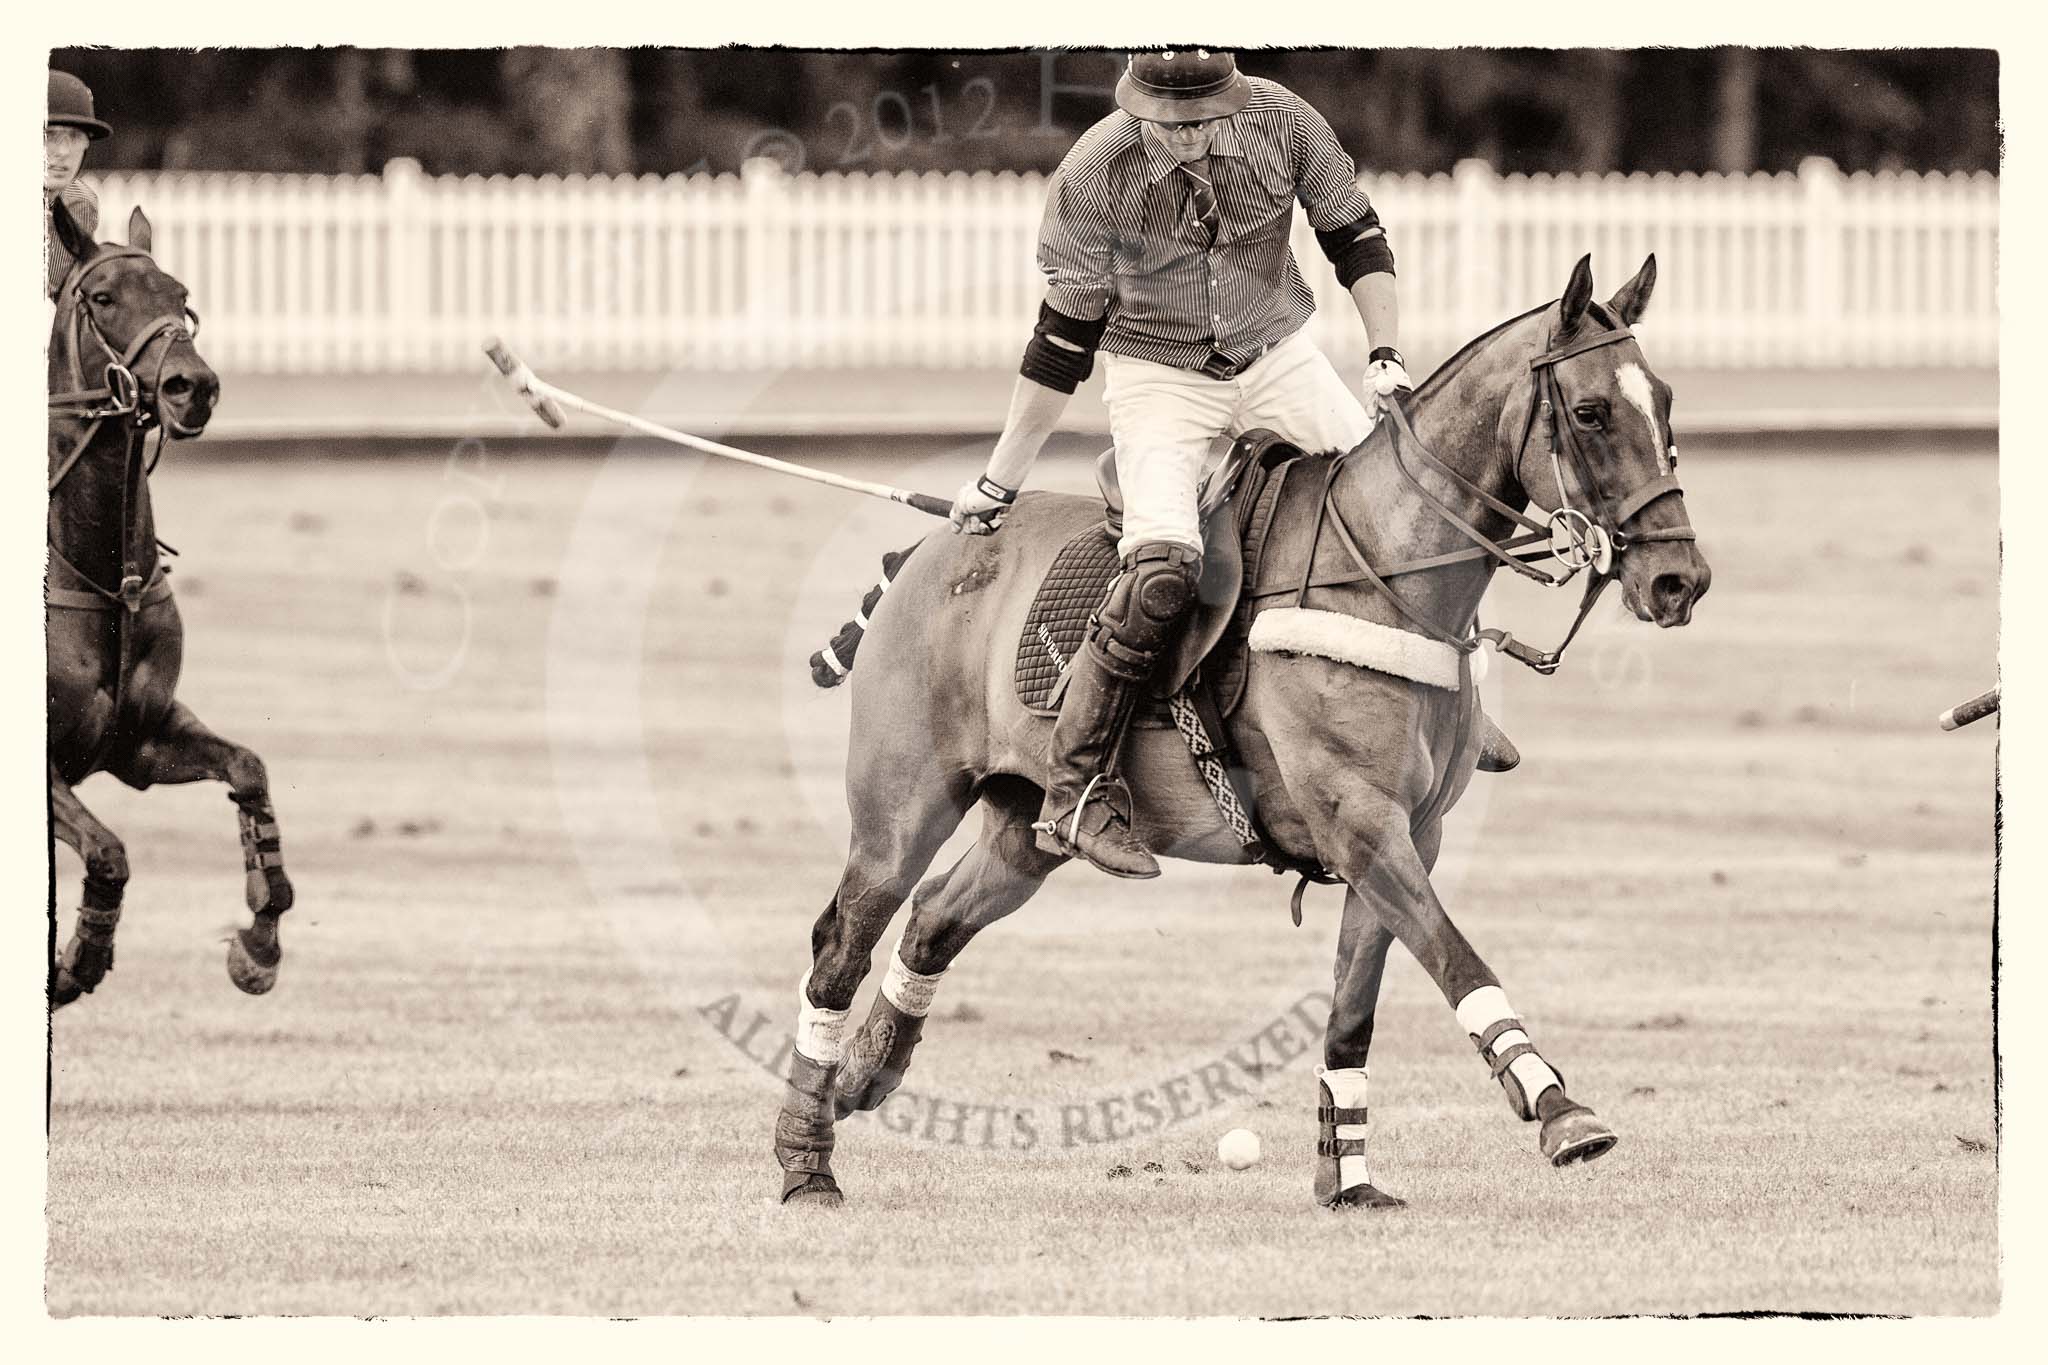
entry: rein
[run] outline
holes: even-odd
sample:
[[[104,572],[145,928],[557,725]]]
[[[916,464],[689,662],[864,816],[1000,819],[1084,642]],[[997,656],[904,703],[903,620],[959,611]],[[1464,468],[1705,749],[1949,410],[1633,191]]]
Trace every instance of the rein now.
[[[73,303],[68,360],[73,389],[49,395],[48,416],[85,424],[73,448],[47,482],[53,520],[55,494],[109,421],[118,419],[124,430],[120,529],[121,577],[117,589],[109,590],[70,561],[58,547],[54,533],[46,538],[50,556],[87,592],[45,585],[46,609],[113,612],[117,623],[117,656],[110,717],[89,764],[96,768],[119,727],[135,649],[135,618],[143,608],[171,596],[161,564],[146,582],[141,573],[144,550],[138,541],[145,481],[160,459],[171,427],[181,435],[194,435],[161,412],[162,378],[175,343],[195,336],[199,318],[188,309],[183,316],[160,315],[141,327],[125,347],[116,348],[105,334],[86,294],[86,284],[94,272],[112,260],[149,255],[135,247],[109,247],[74,263],[58,293]],[[103,387],[86,388],[82,361],[87,335],[107,359]],[[161,341],[148,409],[143,406],[144,390],[134,369],[154,342]],[[143,456],[150,426],[158,431],[155,455],[145,463]]]
[[[1558,418],[1565,399],[1555,370],[1560,361],[1631,338],[1628,327],[1616,326],[1551,347],[1530,361],[1533,396],[1517,451],[1526,450],[1539,416],[1546,425],[1548,451],[1561,505],[1540,521],[1512,507],[1445,462],[1415,432],[1404,408],[1389,401],[1390,443],[1397,470],[1439,517],[1472,543],[1467,547],[1375,570],[1334,501],[1335,484],[1348,455],[1331,460],[1317,507],[1310,548],[1294,605],[1305,606],[1318,548],[1326,525],[1364,578],[1419,632],[1461,652],[1461,664],[1485,642],[1546,677],[1554,671],[1607,586],[1615,579],[1620,556],[1633,544],[1697,539],[1689,525],[1629,534],[1625,525],[1653,502],[1683,491],[1674,473],[1647,480],[1615,501],[1569,425]],[[1448,630],[1421,614],[1388,581],[1399,576],[1487,558],[1545,586],[1564,586],[1583,569],[1592,570],[1577,615],[1562,642],[1551,651],[1536,650],[1500,629],[1477,630],[1467,635]],[[1472,498],[1524,530],[1507,540],[1494,540],[1426,486],[1402,452],[1405,445]],[[1591,513],[1575,507],[1563,475],[1563,457],[1568,455],[1582,494],[1593,500]],[[1547,559],[1563,565],[1562,573],[1539,567]]]

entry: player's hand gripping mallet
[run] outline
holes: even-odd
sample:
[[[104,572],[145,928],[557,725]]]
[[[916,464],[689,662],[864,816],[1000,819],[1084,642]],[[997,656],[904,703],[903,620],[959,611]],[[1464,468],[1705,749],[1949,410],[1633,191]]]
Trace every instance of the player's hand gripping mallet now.
[[[483,349],[495,365],[547,425],[558,429],[564,426],[563,408],[571,408],[662,441],[824,485],[893,501],[943,519],[951,515],[951,502],[933,496],[851,478],[790,463],[697,437],[588,400],[543,380],[495,338]]]
[[[2000,708],[2000,688],[1995,687],[1987,692],[1949,709],[1938,718],[1942,730],[1951,731],[1961,728],[1998,712]]]

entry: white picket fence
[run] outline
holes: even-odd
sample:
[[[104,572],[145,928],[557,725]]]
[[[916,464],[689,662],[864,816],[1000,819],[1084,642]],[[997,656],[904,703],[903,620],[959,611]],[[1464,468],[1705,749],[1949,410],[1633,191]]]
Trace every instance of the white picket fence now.
[[[1013,364],[1043,292],[1033,253],[1045,179],[1015,174],[784,175],[772,161],[750,162],[740,176],[432,178],[400,160],[375,177],[162,173],[97,176],[104,236],[120,236],[136,203],[153,219],[157,257],[188,284],[205,321],[208,358],[225,371],[284,373],[472,370],[488,334],[512,336],[536,365],[618,369],[949,368]],[[1387,224],[1399,258],[1405,348],[1419,361],[1439,358],[1498,320],[1557,295],[1576,257],[1590,250],[1602,288],[1617,287],[1651,250],[1660,262],[1656,304],[1644,332],[1671,367],[1996,365],[1999,190],[1995,175],[1841,174],[1829,161],[1811,160],[1795,175],[1498,176],[1482,162],[1463,162],[1452,175],[1366,176],[1363,183]],[[1321,299],[1313,334],[1346,363],[1361,359],[1362,332],[1297,210],[1295,251]]]

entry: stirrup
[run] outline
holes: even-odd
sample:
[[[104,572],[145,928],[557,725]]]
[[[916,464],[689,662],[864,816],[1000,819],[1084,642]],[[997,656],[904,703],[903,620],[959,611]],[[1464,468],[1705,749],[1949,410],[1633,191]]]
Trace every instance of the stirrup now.
[[[1108,772],[1098,772],[1086,785],[1067,819],[1068,828],[1064,834],[1059,830],[1060,816],[1035,822],[1030,826],[1034,832],[1048,834],[1069,849],[1078,852],[1080,819],[1097,788],[1108,776]]]

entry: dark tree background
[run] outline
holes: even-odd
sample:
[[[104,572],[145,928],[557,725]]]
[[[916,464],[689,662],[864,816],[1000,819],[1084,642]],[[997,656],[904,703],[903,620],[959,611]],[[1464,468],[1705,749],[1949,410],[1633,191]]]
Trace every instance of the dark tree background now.
[[[1112,108],[1110,89],[1123,58],[1103,51],[830,53],[748,49],[620,49],[342,50],[57,50],[51,63],[85,78],[117,135],[92,151],[93,168],[372,172],[394,156],[416,157],[430,173],[733,171],[747,154],[769,154],[805,170],[1051,169],[1077,133]],[[1792,170],[1804,156],[1827,155],[1846,169],[1996,170],[2000,151],[1997,53],[1963,49],[1877,51],[1727,48],[1687,50],[1528,49],[1256,51],[1240,55],[1246,71],[1284,81],[1320,108],[1364,167],[1390,171],[1442,171],[1463,157],[1482,157],[1504,171]]]

